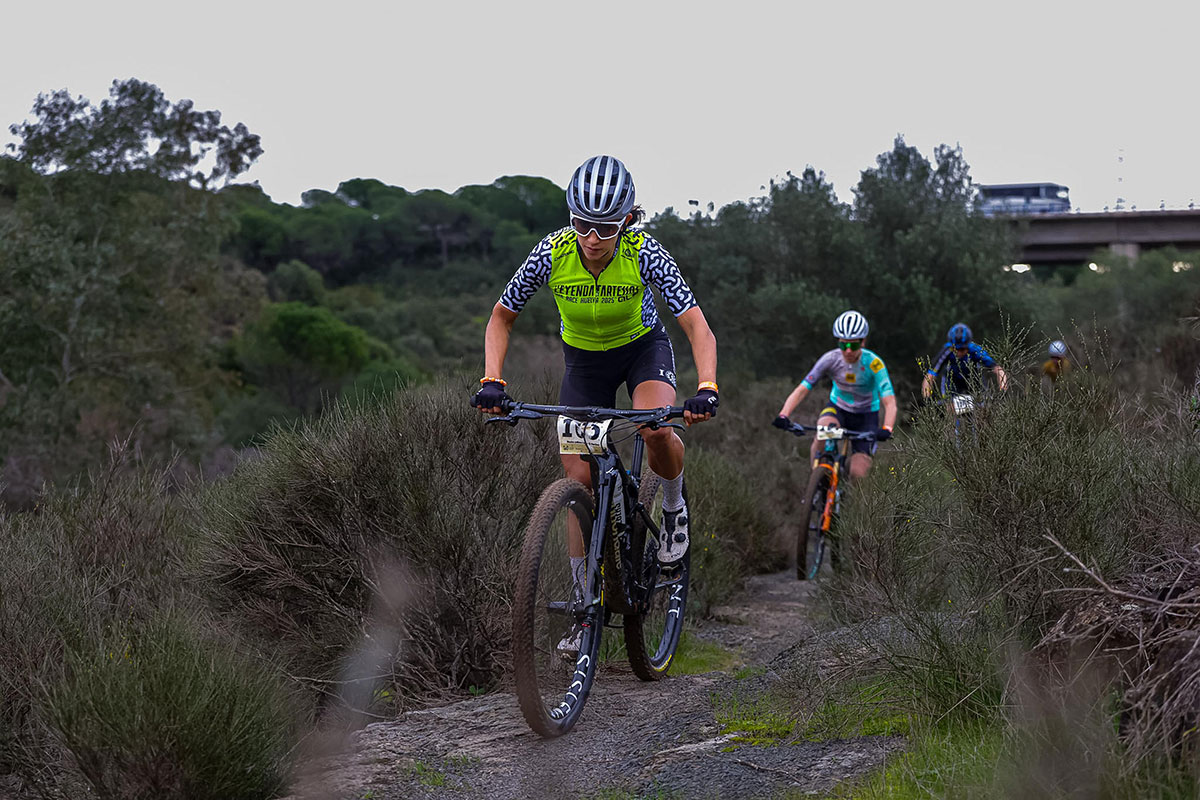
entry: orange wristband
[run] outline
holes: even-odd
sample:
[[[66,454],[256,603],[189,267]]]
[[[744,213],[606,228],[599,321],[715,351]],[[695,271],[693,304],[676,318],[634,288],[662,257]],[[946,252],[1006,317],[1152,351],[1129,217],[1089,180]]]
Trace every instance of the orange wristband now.
[[[699,383],[698,391],[709,389],[715,393],[719,393],[718,386],[715,382],[708,381]]]
[[[480,379],[480,383],[481,385],[486,383],[493,382],[500,384],[502,387],[506,387],[507,383],[503,379],[496,377],[490,377],[486,376]]]

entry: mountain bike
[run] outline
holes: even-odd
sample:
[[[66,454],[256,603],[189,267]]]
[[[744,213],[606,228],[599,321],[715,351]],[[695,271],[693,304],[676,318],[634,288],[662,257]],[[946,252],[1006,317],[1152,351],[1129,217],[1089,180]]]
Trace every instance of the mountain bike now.
[[[979,440],[977,414],[981,413],[985,405],[985,398],[971,393],[951,393],[942,399],[935,401],[936,405],[945,409],[946,414],[953,420],[953,434],[956,447],[961,448],[964,441],[969,439],[970,444],[977,445]]]
[[[640,428],[683,427],[669,421],[684,416],[682,407],[636,410],[538,405],[514,402],[504,408],[505,414],[487,421],[512,423],[555,416],[561,453],[582,455],[592,463],[591,490],[572,478],[560,478],[545,489],[534,508],[526,528],[513,605],[512,634],[516,691],[523,716],[534,731],[547,738],[568,733],[578,720],[595,678],[603,630],[620,614],[628,660],[634,673],[644,681],[660,680],[668,672],[682,631],[690,574],[690,548],[678,562],[663,566],[656,558],[662,520],[660,479],[652,473],[641,476],[644,447]],[[571,576],[567,534],[582,535],[586,556],[581,577]],[[631,469],[625,468],[615,445],[633,438]],[[578,654],[565,659],[558,644],[578,635]]]
[[[838,554],[833,528],[845,491],[842,478],[849,473],[849,460],[852,441],[875,441],[875,433],[851,431],[835,426],[807,426],[793,423],[784,430],[799,436],[814,434],[824,445],[815,462],[804,495],[806,503],[796,541],[797,580],[816,579],[828,547],[830,553],[831,564],[836,567]]]

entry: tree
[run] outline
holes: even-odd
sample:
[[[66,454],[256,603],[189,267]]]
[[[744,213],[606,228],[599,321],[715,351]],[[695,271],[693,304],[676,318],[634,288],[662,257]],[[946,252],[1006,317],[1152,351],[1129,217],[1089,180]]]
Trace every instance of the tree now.
[[[133,80],[114,83],[110,99],[97,106],[64,91],[38,96],[32,120],[10,128],[22,141],[10,148],[17,157],[0,159],[0,194],[11,199],[0,215],[0,328],[6,335],[0,366],[9,388],[0,410],[0,447],[7,479],[18,460],[37,467],[21,468],[26,484],[8,479],[10,495],[36,489],[41,480],[73,474],[113,438],[136,433],[135,444],[149,451],[201,448],[210,437],[204,421],[211,416],[210,397],[226,380],[214,352],[257,309],[263,296],[263,280],[220,254],[220,245],[232,230],[232,219],[206,186],[239,175],[261,151],[257,138],[240,125],[231,130],[219,124],[219,113],[195,111],[190,101],[168,103],[156,86]]]
[[[251,324],[235,346],[242,369],[248,381],[274,394],[305,414],[320,410],[323,394],[335,394],[343,381],[363,369],[372,358],[387,359],[393,354],[379,342],[373,343],[362,329],[347,324],[322,307],[311,307],[297,301],[270,305],[258,320]]]
[[[34,121],[11,125],[9,130],[22,141],[8,146],[23,161],[44,175],[68,169],[100,174],[140,173],[172,181],[186,181],[202,189],[219,180],[230,180],[245,171],[262,153],[260,139],[239,122],[233,129],[221,125],[219,111],[197,111],[190,99],[171,104],[157,86],[132,78],[125,81],[114,80],[108,98],[95,107],[85,97],[73,98],[66,89],[38,96],[33,107]]]

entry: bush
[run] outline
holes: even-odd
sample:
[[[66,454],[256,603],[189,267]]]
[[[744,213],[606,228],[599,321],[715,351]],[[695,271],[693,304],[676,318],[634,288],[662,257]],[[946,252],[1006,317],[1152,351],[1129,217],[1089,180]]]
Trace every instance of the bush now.
[[[895,452],[855,488],[840,524],[848,542],[848,564],[829,582],[825,602],[834,622],[841,625],[825,688],[836,696],[867,680],[883,680],[901,700],[900,708],[925,720],[979,720],[1008,729],[1013,756],[1047,747],[1090,754],[1087,768],[1119,796],[1135,796],[1151,765],[1163,781],[1174,781],[1181,762],[1170,763],[1171,753],[1194,752],[1177,735],[1194,724],[1195,667],[1176,668],[1196,632],[1180,630],[1185,617],[1149,624],[1147,605],[1130,597],[1159,597],[1182,603],[1200,594],[1184,553],[1194,554],[1200,532],[1195,522],[1200,504],[1195,438],[1184,397],[1161,396],[1152,410],[1115,392],[1112,376],[1092,366],[1059,383],[1052,396],[1014,391],[982,408],[958,435],[940,408],[924,408],[912,429],[898,437]],[[1101,579],[1128,592],[1097,605]],[[1026,782],[1067,780],[1068,775],[1032,774]],[[1080,676],[1092,676],[1086,699],[1078,697]],[[1064,723],[1081,708],[1088,725]],[[1119,717],[1121,742],[1110,735]],[[1153,706],[1169,699],[1165,712]]]
[[[206,568],[217,606],[269,649],[278,648],[289,669],[307,688],[329,700],[344,683],[384,674],[378,695],[404,706],[433,694],[495,684],[507,667],[509,595],[525,520],[542,489],[559,474],[558,459],[537,427],[484,426],[478,412],[466,403],[471,388],[465,380],[412,389],[379,406],[338,403],[322,417],[292,429],[279,430],[264,444],[262,457],[203,495],[204,532],[218,544]],[[374,623],[401,626],[402,644],[371,665],[358,665],[367,675],[347,673],[364,628]]]
[[[172,497],[164,474],[130,462],[127,451],[117,451],[107,469],[89,480],[88,488],[67,488],[49,492],[45,503],[34,512],[0,517],[0,656],[0,772],[11,772],[44,795],[80,796],[90,789],[104,797],[265,797],[280,784],[280,757],[292,744],[293,731],[286,718],[289,708],[267,689],[259,669],[232,655],[237,647],[214,633],[198,639],[192,631],[214,630],[203,611],[189,601],[189,566],[200,545],[191,539],[186,508]],[[147,772],[178,777],[182,790],[153,794]],[[236,760],[242,774],[241,795],[215,778]],[[125,655],[127,642],[133,662],[107,662],[107,653]],[[161,609],[177,609],[165,618]]]
[[[67,662],[67,677],[50,691],[46,710],[66,748],[99,797],[135,800],[165,797],[222,800],[276,797],[284,786],[294,718],[280,677],[261,664],[238,655],[229,641],[194,631],[191,615],[176,614],[158,619],[139,629],[113,633],[106,641],[72,653]]]

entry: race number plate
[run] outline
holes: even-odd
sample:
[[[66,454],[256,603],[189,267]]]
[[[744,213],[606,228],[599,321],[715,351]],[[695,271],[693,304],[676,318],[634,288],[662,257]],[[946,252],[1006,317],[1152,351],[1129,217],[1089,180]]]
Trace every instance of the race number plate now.
[[[842,439],[844,435],[843,429],[832,426],[819,426],[816,435],[818,440]]]
[[[583,422],[559,415],[557,428],[560,442],[560,453],[582,455],[607,453],[609,445],[609,430],[612,420],[601,422]]]
[[[972,412],[975,407],[973,396],[969,395],[956,395],[952,398],[953,410],[956,415],[960,415]]]

